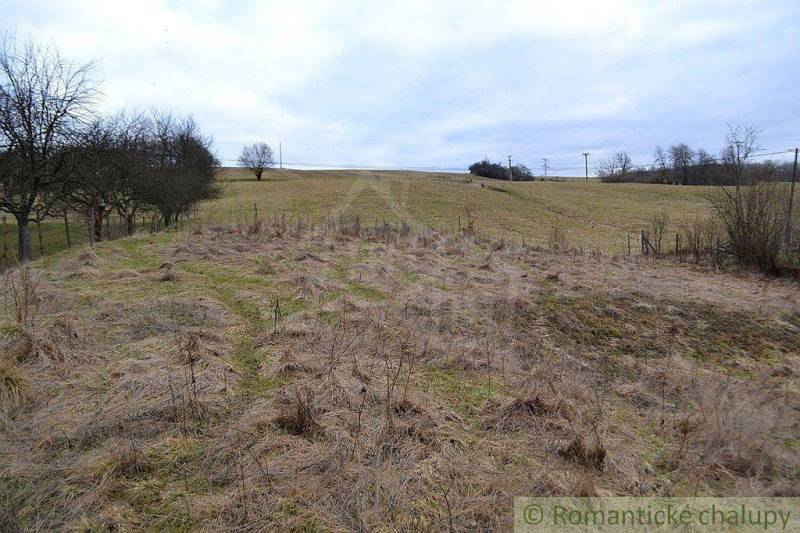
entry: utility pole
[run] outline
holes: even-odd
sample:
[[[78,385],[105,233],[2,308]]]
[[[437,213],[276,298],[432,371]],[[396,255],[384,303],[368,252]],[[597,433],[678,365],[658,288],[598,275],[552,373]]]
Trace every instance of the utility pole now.
[[[791,247],[792,233],[792,222],[793,200],[797,172],[798,156],[798,150],[797,146],[794,151],[794,160],[788,205],[786,217],[786,233],[785,237],[787,249]]]
[[[547,177],[548,163],[548,159],[546,158],[542,158],[543,163],[544,175],[545,179]]]
[[[283,169],[282,164],[282,144],[280,140],[279,143],[279,168],[282,169]]]
[[[512,161],[512,157],[510,154],[508,157],[508,177],[509,181],[513,181]]]
[[[588,156],[591,154],[588,152],[584,152],[583,155],[585,159],[585,179],[587,183],[588,181]]]

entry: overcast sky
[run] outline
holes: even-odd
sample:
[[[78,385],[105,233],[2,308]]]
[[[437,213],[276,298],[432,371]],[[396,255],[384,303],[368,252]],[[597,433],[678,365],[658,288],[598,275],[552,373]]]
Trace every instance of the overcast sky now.
[[[503,161],[508,154],[541,174],[541,158],[548,157],[554,174],[582,174],[583,151],[592,152],[591,161],[618,149],[626,149],[638,165],[651,162],[653,146],[681,141],[717,153],[729,123],[761,127],[761,145],[767,150],[788,148],[800,143],[800,1],[570,2],[436,0],[391,2],[337,0],[316,2],[172,1],[70,1],[0,0],[0,29],[56,46],[64,56],[80,61],[97,60],[96,75],[102,82],[104,110],[154,108],[192,114],[213,138],[218,155],[231,165],[244,143],[283,141],[283,160],[296,165],[461,168],[484,156]]]

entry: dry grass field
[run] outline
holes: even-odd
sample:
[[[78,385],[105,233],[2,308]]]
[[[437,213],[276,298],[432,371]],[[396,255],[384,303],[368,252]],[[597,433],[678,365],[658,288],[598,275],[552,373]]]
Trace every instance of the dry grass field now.
[[[6,286],[0,371],[0,528],[94,530],[447,530],[510,530],[513,495],[798,495],[800,464],[800,303],[796,283],[741,273],[715,273],[703,267],[577,251],[542,251],[499,240],[393,226],[369,227],[364,214],[360,227],[346,218],[313,227],[275,222],[138,236],[81,250],[73,249],[34,263],[28,285],[16,274]],[[558,190],[561,198],[544,201],[518,224],[543,239],[546,229],[536,230],[537,214],[578,226],[579,202],[597,204],[601,186],[572,184],[503,184],[501,193],[470,184],[375,177],[318,178],[317,188],[289,173],[262,183],[228,182],[229,196],[204,207],[223,214],[238,202],[258,202],[268,214],[279,212],[282,197],[321,215],[343,207],[373,213],[395,197],[397,218],[447,223],[471,200],[480,205],[482,227],[490,235],[514,220],[504,210],[524,211],[525,199]],[[616,230],[646,219],[645,190],[614,186],[616,206],[630,206],[626,215],[608,205],[593,211],[596,223],[582,228],[588,242],[611,243]],[[676,209],[695,192],[675,188],[661,204]]]
[[[688,220],[707,215],[709,208],[706,198],[714,187],[686,187],[663,185],[605,184],[571,179],[564,182],[507,182],[480,178],[464,174],[435,174],[419,172],[334,170],[269,170],[261,182],[240,168],[223,168],[219,174],[221,196],[202,205],[195,217],[207,225],[253,222],[256,205],[262,218],[284,215],[292,218],[307,217],[309,222],[322,222],[330,216],[359,214],[369,225],[379,221],[406,222],[418,229],[432,227],[444,232],[457,232],[459,223],[465,224],[469,208],[481,234],[536,245],[546,244],[554,228],[558,228],[572,244],[611,253],[626,252],[628,233],[635,240],[641,229],[647,229],[654,214],[664,212],[671,217],[670,231],[679,231]],[[63,223],[57,218],[42,223],[42,248],[40,252],[37,226],[32,227],[34,258],[55,253],[67,248]],[[0,236],[9,263],[15,263],[17,228],[13,218],[7,215],[4,223],[0,223]],[[72,216],[70,223],[71,242],[76,245],[88,242],[88,224],[82,217]],[[124,235],[124,227],[114,214],[111,226],[112,238]],[[149,224],[137,219],[137,226],[146,230]]]
[[[580,181],[556,182],[508,182],[478,178],[464,174],[440,174],[388,171],[318,171],[270,170],[260,183],[242,169],[224,169],[219,177],[224,191],[221,199],[205,203],[200,216],[210,224],[225,224],[254,219],[254,205],[258,206],[260,216],[267,217],[285,213],[290,216],[307,216],[311,222],[319,222],[339,213],[361,216],[364,223],[373,224],[377,221],[407,222],[418,228],[432,227],[444,232],[457,233],[460,218],[463,227],[468,208],[477,219],[477,228],[482,235],[532,244],[545,244],[555,227],[563,232],[571,244],[610,253],[626,251],[628,232],[635,240],[640,230],[648,228],[654,213],[665,212],[672,218],[671,230],[678,231],[681,224],[693,218],[705,216],[709,211],[707,197],[715,188],[659,185],[585,183]]]

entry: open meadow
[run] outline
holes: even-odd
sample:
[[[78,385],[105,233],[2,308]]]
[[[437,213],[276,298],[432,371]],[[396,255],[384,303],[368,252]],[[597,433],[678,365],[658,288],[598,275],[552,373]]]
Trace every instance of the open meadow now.
[[[547,245],[555,228],[559,230],[570,245],[608,253],[626,253],[629,233],[636,249],[639,231],[648,229],[655,214],[666,213],[670,219],[669,231],[680,231],[685,223],[709,214],[708,195],[714,193],[715,187],[686,187],[667,185],[603,184],[595,180],[585,183],[581,180],[520,182],[497,181],[464,174],[439,174],[397,171],[311,170],[268,170],[260,182],[243,168],[224,168],[218,174],[221,197],[203,202],[190,218],[193,224],[219,225],[252,223],[257,208],[260,217],[266,218],[284,215],[293,220],[301,217],[317,224],[330,217],[359,215],[365,225],[386,221],[397,223],[404,221],[418,229],[433,228],[451,234],[466,226],[470,217],[474,218],[475,229],[482,235],[535,245]],[[48,219],[41,225],[42,245],[40,250],[38,227],[32,228],[34,256],[48,255],[67,248],[64,225],[60,219]],[[6,216],[6,222],[0,225],[0,232],[8,264],[15,263],[17,230],[13,217]],[[88,227],[85,218],[71,213],[69,225],[71,245],[88,243]],[[124,236],[124,228],[116,214],[112,214],[110,228],[112,239]],[[137,229],[148,230],[151,224],[147,214],[145,218],[137,217]]]
[[[4,2],[0,19],[0,533],[59,531],[273,532],[728,531],[800,531],[800,115],[797,37],[798,0],[720,2],[347,2],[188,2],[157,0],[150,2]]]
[[[800,304],[796,282],[739,271],[718,273],[708,266],[588,250],[522,246],[520,240],[545,242],[551,227],[563,227],[574,241],[611,251],[620,234],[638,229],[659,208],[680,216],[703,197],[699,189],[567,183],[465,183],[389,173],[270,173],[264,183],[226,180],[222,197],[200,207],[207,221],[180,232],[148,233],[53,254],[8,277],[3,290],[0,385],[0,529],[340,530],[510,530],[514,495],[629,495],[633,496],[754,495],[797,496],[800,485],[800,380]],[[430,230],[428,224],[448,228],[468,206],[478,213],[478,235]],[[309,222],[276,214],[309,211]],[[360,220],[346,216],[325,219],[336,212],[361,213]],[[244,206],[259,204],[258,222]],[[414,224],[383,224],[384,218]]]
[[[259,183],[245,169],[223,169],[219,176],[223,191],[221,199],[204,202],[200,209],[200,219],[210,224],[252,222],[256,205],[262,218],[284,214],[294,218],[301,216],[318,223],[342,213],[348,216],[360,215],[364,224],[374,224],[385,220],[396,223],[404,221],[419,229],[431,227],[446,233],[455,233],[466,225],[469,211],[480,235],[545,246],[556,228],[563,233],[570,244],[609,253],[627,252],[627,235],[631,234],[635,247],[639,232],[648,229],[655,214],[663,212],[670,217],[673,229],[690,220],[706,216],[710,212],[707,197],[715,187],[689,187],[661,185],[585,183],[581,181],[511,182],[485,179],[465,174],[436,174],[415,172],[326,170],[320,171],[268,170]]]

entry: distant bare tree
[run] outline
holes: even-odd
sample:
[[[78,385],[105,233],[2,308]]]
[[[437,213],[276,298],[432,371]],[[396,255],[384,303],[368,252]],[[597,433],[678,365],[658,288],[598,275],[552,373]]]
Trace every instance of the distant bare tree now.
[[[670,146],[669,153],[669,157],[672,168],[676,176],[680,177],[680,183],[684,185],[689,185],[689,179],[690,169],[693,164],[695,155],[693,150],[689,146],[684,143]]]
[[[617,151],[610,158],[600,159],[596,167],[596,172],[603,182],[607,182],[620,181],[624,181],[625,177],[632,171],[633,167],[631,158],[625,151]]]
[[[610,178],[616,174],[618,170],[614,158],[600,158],[595,167],[596,174],[604,181],[608,178]]]
[[[274,155],[270,146],[263,142],[250,145],[244,147],[239,157],[239,164],[243,167],[248,169],[255,175],[257,180],[261,180],[264,170],[274,165]]]
[[[668,158],[666,153],[664,149],[660,146],[656,146],[654,153],[654,166],[660,177],[661,177],[662,181],[666,182],[668,178],[669,170]]]
[[[19,259],[26,262],[31,256],[31,239],[29,223],[35,207],[39,218],[45,216],[54,202],[60,199],[66,173],[67,151],[89,116],[96,92],[90,78],[91,64],[75,65],[61,58],[55,49],[38,47],[33,41],[19,46],[12,36],[4,35],[0,44],[0,152],[4,152],[0,168],[0,209],[8,212],[16,218],[19,234]]]
[[[613,157],[615,161],[621,175],[626,175],[631,172],[633,166],[632,161],[628,153],[623,151],[619,151],[614,153]]]
[[[758,150],[757,139],[759,132],[758,128],[737,126],[735,128],[730,126],[721,155],[721,161],[724,168],[725,172],[731,180],[735,184],[737,197],[740,197],[740,188],[745,176],[745,171],[749,160],[752,154]]]
[[[709,176],[711,169],[715,163],[714,157],[709,153],[703,149],[699,149],[696,154],[695,159],[694,172],[693,170],[695,184],[706,184],[710,181]]]

